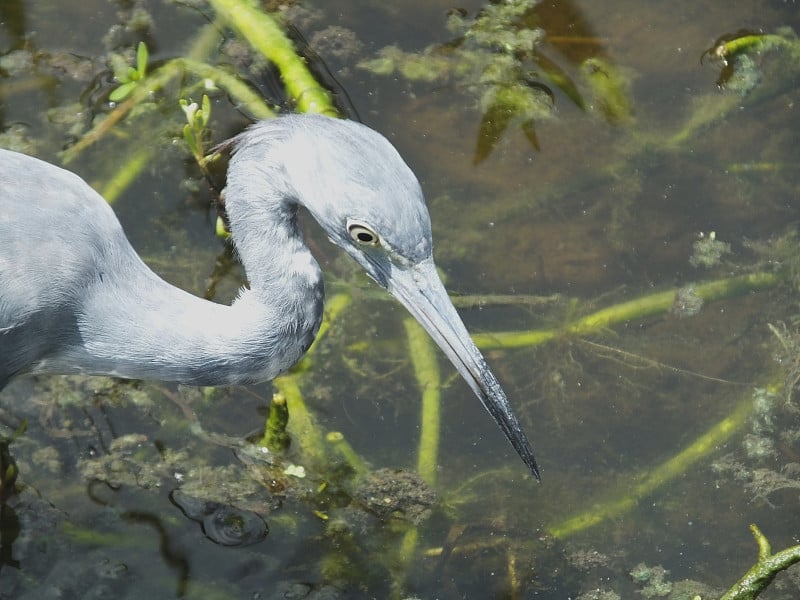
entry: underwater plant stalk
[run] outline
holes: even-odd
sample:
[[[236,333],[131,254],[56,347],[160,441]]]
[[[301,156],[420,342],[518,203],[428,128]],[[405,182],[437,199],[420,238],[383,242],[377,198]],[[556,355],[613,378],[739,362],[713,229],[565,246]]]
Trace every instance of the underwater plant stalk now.
[[[357,475],[362,475],[368,472],[369,468],[365,462],[355,451],[341,432],[337,431],[331,431],[326,436],[326,441],[353,471]]]
[[[440,433],[440,390],[441,380],[437,356],[430,337],[414,319],[406,318],[403,323],[408,344],[408,350],[417,383],[422,395],[417,471],[420,477],[430,486],[434,486],[436,482]],[[401,593],[409,568],[417,553],[419,537],[419,531],[416,525],[408,524],[398,549],[399,569],[394,573],[393,596],[399,598],[404,597]]]
[[[211,5],[217,14],[221,17],[260,53],[277,67],[280,72],[290,97],[296,104],[298,111],[325,114],[338,117],[338,112],[332,103],[329,94],[316,80],[309,70],[303,58],[298,55],[292,42],[286,35],[283,29],[273,17],[243,0],[210,0]]]
[[[744,426],[753,409],[753,399],[749,394],[738,404],[730,414],[714,425],[683,450],[660,465],[632,477],[630,483],[618,482],[611,489],[624,489],[628,492],[620,497],[616,497],[603,501],[589,501],[587,510],[546,527],[547,533],[562,540],[635,508],[642,499],[687,471],[691,465],[714,452]]]
[[[422,394],[417,472],[427,484],[434,486],[436,482],[440,429],[440,389],[441,381],[438,360],[432,345],[431,339],[418,323],[408,317],[403,323],[408,343],[408,348],[418,386]],[[417,552],[419,531],[415,525],[409,525],[404,534],[398,550],[399,563],[403,566],[395,575],[394,586],[395,597],[401,597],[399,591],[406,578],[406,574]]]
[[[674,288],[614,305],[584,316],[561,328],[536,330],[487,333],[473,335],[473,340],[480,349],[518,348],[538,345],[565,334],[580,335],[596,331],[631,320],[642,319],[666,312],[673,306],[677,292],[682,288]],[[784,280],[786,275],[779,273],[758,272],[699,284],[693,287],[693,292],[704,301],[708,302],[774,287]]]
[[[720,600],[754,600],[772,581],[777,574],[800,561],[800,545],[796,545],[772,555],[771,544],[755,524],[751,524],[750,529],[758,545],[758,560],[738,582],[722,596]]]
[[[133,154],[129,156],[124,164],[118,168],[110,180],[106,182],[104,187],[100,191],[101,195],[109,204],[113,204],[119,197],[135,180],[149,162],[152,157],[154,148],[150,145],[143,145],[136,150]]]
[[[179,74],[180,70],[168,66],[174,61],[170,61],[149,74],[132,90],[131,94],[127,99],[117,106],[101,121],[79,139],[77,143],[66,150],[63,154],[64,165],[70,163],[84,150],[96,142],[114,127],[119,122],[137,105],[149,97],[151,93],[164,87],[171,79]],[[193,60],[201,61],[211,54],[219,41],[218,23],[212,23],[201,28],[200,32],[194,39],[187,52],[187,57]]]
[[[306,354],[307,356],[312,354],[321,341],[327,334],[332,324],[338,317],[349,305],[352,300],[352,296],[349,293],[341,292],[325,298],[324,319],[321,325],[314,341]]]
[[[116,108],[109,116],[86,134],[73,146],[64,153],[65,164],[74,159],[78,154],[101,138],[137,104],[145,100],[151,92],[161,88],[178,75],[188,72],[198,77],[212,80],[221,87],[246,110],[256,118],[265,119],[275,117],[274,113],[259,96],[240,80],[226,71],[199,61],[181,58],[177,58],[166,63],[145,79],[134,89],[130,97]],[[130,186],[150,161],[156,148],[151,145],[143,145],[136,150],[103,188],[102,196],[111,204]]]
[[[260,446],[265,447],[274,452],[281,452],[287,448],[291,439],[287,432],[289,415],[286,397],[279,393],[275,393],[272,398],[269,409],[264,435],[259,443]]]
[[[72,146],[63,152],[62,158],[65,165],[76,159],[82,152],[95,143],[111,130],[117,124],[136,106],[148,98],[153,91],[157,91],[167,84],[176,73],[162,67],[141,80],[125,101],[117,105],[106,117],[87,132]]]
[[[96,142],[107,133],[118,123],[137,105],[149,98],[151,93],[164,87],[173,79],[187,72],[199,78],[211,80],[222,88],[238,103],[256,119],[265,119],[275,117],[274,113],[261,97],[246,84],[234,75],[224,70],[208,64],[203,61],[213,50],[219,40],[218,29],[212,24],[203,28],[190,47],[186,58],[176,58],[162,65],[151,74],[142,79],[132,91],[128,99],[121,103],[102,121],[88,132],[73,146],[63,153],[65,164],[73,160],[84,150]],[[129,187],[151,160],[155,149],[152,145],[141,145],[116,173],[110,181],[103,186],[103,196],[111,205]]]
[[[267,105],[262,97],[239,78],[225,70],[191,58],[178,58],[171,61],[188,72],[200,78],[211,80],[225,90],[242,109],[256,119],[268,119],[276,116],[274,111]]]
[[[408,571],[416,554],[419,540],[419,529],[410,523],[404,534],[398,549],[398,567],[393,571],[392,592],[392,598],[399,599],[407,597],[403,592]]]
[[[273,384],[281,395],[285,398],[289,416],[288,423],[286,427],[291,437],[299,447],[304,460],[309,460],[317,464],[323,464],[326,456],[326,448],[321,431],[304,400],[300,386],[300,381],[303,375],[303,368],[292,370],[274,379]],[[322,338],[328,333],[331,324],[350,302],[351,298],[348,294],[341,293],[333,296],[327,301],[324,317],[316,338],[303,360],[306,364],[308,359]]]
[[[284,396],[289,415],[287,430],[291,436],[292,442],[298,449],[303,461],[308,461],[317,465],[324,464],[326,454],[324,441],[319,428],[314,417],[309,410],[304,400],[299,384],[300,374],[288,373],[274,379],[273,384],[279,393]]]
[[[437,469],[440,431],[440,404],[441,400],[440,389],[441,381],[438,360],[429,336],[414,319],[407,318],[403,321],[408,343],[408,349],[418,386],[422,394],[417,472],[428,485],[435,486]]]

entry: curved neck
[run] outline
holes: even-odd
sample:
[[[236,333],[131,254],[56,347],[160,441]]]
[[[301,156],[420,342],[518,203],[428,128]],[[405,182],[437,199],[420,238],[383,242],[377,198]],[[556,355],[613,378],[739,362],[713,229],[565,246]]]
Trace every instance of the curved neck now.
[[[234,243],[249,280],[249,288],[243,289],[231,306],[220,305],[194,296],[162,280],[143,263],[127,243],[114,273],[105,273],[92,285],[75,322],[76,339],[54,358],[44,359],[32,370],[39,372],[103,374],[136,379],[154,379],[199,385],[224,385],[250,383],[272,379],[297,361],[312,343],[322,318],[323,288],[320,268],[304,243],[296,222],[297,206],[263,182],[259,199],[246,197],[241,181],[233,172],[227,191],[227,203]],[[104,315],[101,323],[91,321],[86,315]],[[124,281],[116,273],[126,273]],[[116,340],[127,340],[123,346]],[[252,180],[246,188],[253,189]]]

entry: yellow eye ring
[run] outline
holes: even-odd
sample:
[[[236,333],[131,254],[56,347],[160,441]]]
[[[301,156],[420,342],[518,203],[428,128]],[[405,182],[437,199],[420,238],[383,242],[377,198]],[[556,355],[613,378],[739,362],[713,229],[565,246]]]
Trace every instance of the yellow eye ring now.
[[[377,245],[379,242],[379,237],[377,233],[367,225],[365,223],[358,221],[348,221],[347,225],[347,229],[353,241],[361,245]]]

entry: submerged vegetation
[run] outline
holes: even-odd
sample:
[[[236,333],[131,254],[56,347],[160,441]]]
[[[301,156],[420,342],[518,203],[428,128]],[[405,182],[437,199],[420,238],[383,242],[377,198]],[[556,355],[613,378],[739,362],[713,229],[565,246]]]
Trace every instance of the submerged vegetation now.
[[[585,548],[599,542],[593,531],[606,526],[621,543],[637,511],[678,480],[703,481],[702,467],[727,494],[735,481],[756,501],[769,505],[778,494],[800,488],[796,455],[800,438],[794,391],[800,381],[800,332],[797,315],[774,310],[759,319],[763,337],[752,334],[753,311],[735,308],[762,294],[787,295],[795,305],[800,284],[800,249],[793,231],[776,231],[768,242],[702,235],[684,249],[692,282],[654,282],[659,292],[610,292],[610,297],[547,301],[543,327],[497,328],[474,335],[479,347],[527,364],[538,346],[546,386],[561,391],[592,362],[608,363],[618,382],[587,381],[580,393],[604,397],[620,390],[648,405],[663,403],[665,413],[677,409],[673,396],[653,391],[655,379],[692,380],[728,389],[724,408],[714,407],[673,442],[671,456],[648,456],[633,464],[615,464],[613,452],[590,447],[609,465],[607,473],[587,475],[592,485],[577,491],[563,475],[545,473],[546,492],[562,500],[533,515],[530,484],[514,467],[443,469],[439,435],[446,425],[442,395],[448,388],[429,340],[411,320],[396,329],[406,351],[393,350],[391,371],[408,365],[422,399],[416,434],[417,462],[396,470],[367,455],[342,431],[325,431],[325,399],[374,394],[389,377],[370,363],[372,322],[353,313],[350,292],[336,283],[326,303],[326,320],[308,358],[273,383],[275,390],[263,428],[246,436],[222,433],[225,415],[215,415],[213,405],[235,408],[239,402],[230,390],[180,390],[80,378],[53,378],[38,385],[30,403],[51,439],[91,440],[103,413],[96,406],[127,407],[139,416],[121,432],[109,430],[99,450],[85,451],[74,467],[112,520],[138,519],[109,500],[114,490],[168,491],[169,500],[216,545],[253,546],[307,535],[298,581],[281,581],[276,588],[315,582],[317,597],[343,597],[348,588],[378,589],[371,594],[405,598],[417,588],[440,585],[444,597],[467,589],[478,571],[498,573],[497,595],[519,599],[539,585],[580,591],[582,598],[620,598],[629,587],[646,597],[709,598],[720,593],[703,582],[672,581],[663,566],[649,567],[634,555],[601,556]],[[635,114],[631,77],[592,33],[577,27],[568,43],[581,42],[582,51],[554,55],[560,41],[551,38],[535,0],[491,2],[474,15],[455,9],[445,18],[449,39],[414,52],[389,45],[358,61],[358,73],[397,77],[433,89],[452,86],[479,114],[472,161],[483,164],[518,127],[530,148],[541,148],[536,124],[556,121],[563,101],[624,138],[608,162],[541,193],[553,198],[614,183],[620,189],[613,206],[593,205],[590,215],[612,214],[607,230],[617,245],[644,187],[643,167],[689,157],[703,138],[734,119],[738,108],[792,95],[800,72],[800,43],[790,29],[767,33],[746,30],[720,36],[701,58],[719,66],[718,88],[696,97],[680,120],[648,129]],[[97,188],[112,202],[175,147],[191,173],[183,189],[200,196],[202,180],[219,189],[221,165],[209,148],[249,118],[269,118],[283,108],[339,115],[338,98],[321,83],[278,17],[242,0],[200,2],[210,16],[179,57],[158,56],[149,45],[151,21],[137,2],[126,3],[129,21],[108,36],[108,54],[102,67],[73,55],[15,50],[0,58],[0,100],[8,102],[54,80],[89,90],[82,104],[51,108],[41,139],[9,124],[2,133],[2,145],[34,152],[68,139],[62,158],[68,164],[99,148],[115,158],[99,159]],[[685,331],[705,318],[738,353],[728,369],[746,369],[744,386],[726,371],[707,375],[642,346],[631,330],[679,320]],[[37,464],[60,470],[57,444],[35,456],[24,434],[4,437],[0,487],[7,511],[17,499],[20,514],[35,504],[25,474]],[[754,598],[777,573],[797,560],[797,547],[773,554],[765,537],[752,525],[759,548],[758,563],[723,598]],[[80,547],[125,546],[121,538],[70,523],[62,529]],[[225,251],[207,291],[241,284]],[[743,161],[713,166],[735,172],[782,172],[785,163]],[[190,597],[232,597],[242,592],[232,581],[192,588]],[[482,308],[499,302],[525,312],[532,302],[521,295],[479,298]],[[274,71],[280,73],[280,93],[265,98],[263,81]],[[551,420],[567,436],[570,406],[560,406]],[[1,547],[10,547],[11,517],[0,518]],[[318,365],[344,372],[333,391]],[[778,366],[756,357],[756,346],[769,344]],[[714,314],[725,310],[748,322],[735,326]],[[688,489],[693,511],[705,512],[701,495]],[[257,567],[283,579],[283,567],[268,563]],[[589,429],[608,426],[590,412],[586,418]],[[600,572],[610,589],[589,591]],[[723,522],[726,528],[746,528],[734,515]],[[730,571],[714,578],[732,583],[741,573]],[[368,384],[370,392],[346,384],[350,377]],[[541,401],[527,400],[526,408],[541,415]],[[137,432],[155,424],[161,432],[155,437]],[[8,448],[27,457],[19,469]],[[745,332],[739,341],[727,337],[730,327]],[[176,595],[189,595],[187,574]],[[61,496],[83,494],[77,483]],[[564,557],[575,571],[562,575]],[[508,488],[525,497],[509,500]]]
[[[469,18],[466,11],[452,10],[446,25],[455,38],[447,43],[429,47],[421,52],[405,52],[393,45],[380,50],[377,57],[359,62],[359,68],[381,75],[400,74],[409,80],[450,84],[476,97],[482,117],[474,158],[475,163],[481,163],[496,146],[512,123],[518,125],[534,149],[539,150],[535,121],[555,118],[555,89],[562,93],[581,109],[591,108],[598,111],[610,122],[624,121],[630,117],[631,109],[627,94],[627,83],[619,73],[617,67],[598,54],[590,56],[581,62],[577,81],[545,53],[541,47],[546,34],[537,24],[534,12],[538,0],[512,0],[488,4],[473,18]]]

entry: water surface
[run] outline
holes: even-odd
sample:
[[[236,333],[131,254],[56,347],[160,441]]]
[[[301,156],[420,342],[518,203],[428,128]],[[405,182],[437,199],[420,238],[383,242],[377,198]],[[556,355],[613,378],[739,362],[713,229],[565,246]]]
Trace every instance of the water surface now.
[[[544,2],[515,23],[516,31],[541,27],[546,35],[536,48],[575,88],[531,72],[529,89],[544,89],[556,108],[548,119],[506,111],[509,125],[486,142],[486,82],[461,74],[423,81],[403,73],[378,74],[357,66],[389,47],[451,59],[470,45],[447,23],[456,7],[469,25],[484,6],[478,2],[302,3],[286,13],[343,109],[391,138],[422,181],[432,215],[437,261],[471,331],[481,333],[565,328],[549,343],[512,349],[487,346],[486,353],[534,444],[544,477],[537,485],[466,387],[442,359],[442,424],[437,483],[430,490],[407,474],[416,468],[420,402],[404,336],[404,311],[369,283],[312,224],[306,224],[308,241],[325,271],[328,294],[348,291],[353,296],[302,375],[302,391],[323,432],[339,431],[379,475],[361,480],[340,469],[308,470],[306,479],[270,478],[242,450],[242,441],[259,432],[274,389],[270,384],[209,392],[143,383],[60,377],[21,379],[4,390],[0,420],[7,436],[26,418],[29,429],[10,446],[20,469],[18,492],[0,513],[0,598],[165,598],[550,598],[713,597],[734,583],[757,557],[747,526],[756,522],[777,550],[798,543],[798,422],[795,400],[782,383],[796,379],[795,284],[705,302],[697,313],[691,286],[748,273],[776,273],[796,255],[798,54],[778,50],[753,53],[735,75],[748,90],[719,89],[725,65],[702,55],[719,39],[740,32],[798,31],[800,20],[793,2]],[[131,60],[136,42],[146,40],[153,67],[185,52],[213,13],[176,2],[44,2],[1,0],[0,13],[0,126],[2,142],[56,162],[110,108],[110,51]],[[180,96],[198,100],[204,90],[189,79],[170,85],[137,119],[122,123],[68,166],[102,190],[138,149],[152,148],[153,158],[113,205],[135,247],[163,277],[202,296],[225,245],[213,233],[211,197],[181,138]],[[675,309],[576,334],[567,325],[597,309],[681,287]],[[266,539],[232,548],[203,528],[220,504],[262,517],[270,528]],[[254,65],[246,47],[230,47],[234,35],[223,27],[208,61],[229,64],[263,94],[273,94],[277,83]],[[217,142],[241,130],[249,118],[223,92],[213,92],[212,139]],[[235,262],[216,285],[215,300],[229,302],[244,279]],[[779,577],[765,598],[797,598],[799,576],[791,571]],[[407,513],[400,519],[370,503],[382,494]],[[701,448],[697,444],[727,417],[736,425]],[[176,502],[175,490],[205,497],[202,503]],[[698,253],[717,248],[721,257],[706,264]],[[592,96],[597,79],[613,86]],[[479,59],[504,54],[501,44]],[[679,454],[689,447],[697,451],[693,461]],[[622,103],[605,105],[618,92]]]

